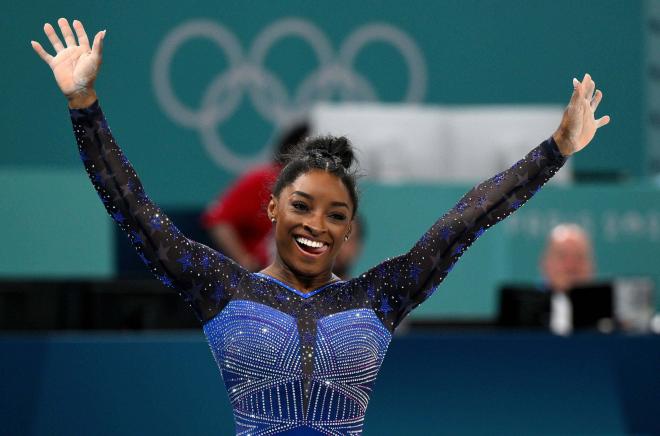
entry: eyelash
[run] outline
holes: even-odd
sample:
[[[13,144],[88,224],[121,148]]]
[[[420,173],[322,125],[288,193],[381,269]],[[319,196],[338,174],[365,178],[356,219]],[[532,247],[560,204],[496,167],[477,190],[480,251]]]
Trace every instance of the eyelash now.
[[[301,202],[293,202],[292,205],[293,208],[299,211],[305,211],[309,210],[308,206],[305,203]]]
[[[309,208],[306,203],[300,202],[294,202],[293,201],[292,206],[296,211],[301,212],[306,212],[310,209]],[[344,221],[346,218],[346,216],[342,214],[336,213],[330,215],[331,218],[338,221]]]

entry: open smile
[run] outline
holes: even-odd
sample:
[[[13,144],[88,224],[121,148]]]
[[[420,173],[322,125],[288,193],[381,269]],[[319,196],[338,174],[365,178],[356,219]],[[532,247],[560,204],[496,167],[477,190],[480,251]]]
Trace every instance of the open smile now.
[[[294,240],[299,249],[306,255],[315,256],[319,256],[326,252],[329,248],[329,244],[325,242],[312,240],[306,237],[300,236],[294,236]]]

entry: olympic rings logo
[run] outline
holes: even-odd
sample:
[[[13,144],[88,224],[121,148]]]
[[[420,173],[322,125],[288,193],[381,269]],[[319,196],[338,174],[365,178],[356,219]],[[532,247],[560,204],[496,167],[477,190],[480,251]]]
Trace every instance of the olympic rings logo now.
[[[174,28],[164,39],[157,50],[153,64],[152,77],[157,99],[162,108],[173,121],[184,127],[197,130],[208,153],[218,165],[234,172],[241,172],[256,163],[265,161],[271,152],[267,145],[255,156],[238,156],[222,142],[217,127],[231,118],[246,94],[252,101],[257,112],[278,130],[292,121],[305,115],[315,103],[338,95],[341,100],[378,101],[377,93],[367,79],[353,69],[354,62],[361,50],[370,43],[378,41],[388,43],[400,53],[408,69],[408,83],[403,102],[418,102],[423,100],[426,90],[426,64],[421,52],[415,43],[407,34],[392,26],[380,23],[367,24],[359,28],[346,38],[336,54],[329,40],[318,28],[308,21],[295,18],[285,18],[270,25],[259,34],[248,53],[244,55],[240,42],[233,33],[220,24],[207,20],[188,21]],[[171,83],[170,73],[173,57],[184,43],[193,38],[205,38],[216,44],[227,57],[228,69],[218,74],[205,89],[199,109],[194,109],[181,102],[176,96]],[[280,79],[264,68],[264,61],[273,44],[286,37],[298,37],[307,42],[317,57],[318,68],[301,81],[294,93],[290,93]]]

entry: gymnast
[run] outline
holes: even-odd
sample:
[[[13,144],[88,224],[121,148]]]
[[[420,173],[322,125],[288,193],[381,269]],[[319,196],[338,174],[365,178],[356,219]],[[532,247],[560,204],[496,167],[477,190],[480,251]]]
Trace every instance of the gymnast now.
[[[274,186],[267,213],[274,226],[277,251],[274,262],[258,273],[249,272],[227,257],[184,236],[147,195],[134,170],[113,137],[97,99],[94,83],[100,68],[105,31],[97,32],[91,46],[81,21],[73,20],[73,31],[65,18],[57,20],[64,43],[49,23],[43,27],[56,55],[49,55],[38,42],[32,41],[33,50],[51,67],[57,83],[66,98],[82,163],[108,213],[126,234],[147,268],[165,285],[177,291],[197,315],[221,373],[234,413],[236,434],[244,435],[361,435],[368,400],[394,330],[410,311],[431,296],[469,246],[493,225],[510,215],[527,201],[560,169],[570,155],[582,149],[593,139],[597,129],[609,123],[608,115],[595,120],[594,113],[603,96],[587,73],[580,82],[573,78],[573,93],[557,130],[510,168],[475,186],[429,228],[407,253],[387,260],[346,282],[332,274],[333,263],[342,244],[351,236],[352,221],[358,207],[352,146],[344,137],[316,137],[304,139],[282,170]]]

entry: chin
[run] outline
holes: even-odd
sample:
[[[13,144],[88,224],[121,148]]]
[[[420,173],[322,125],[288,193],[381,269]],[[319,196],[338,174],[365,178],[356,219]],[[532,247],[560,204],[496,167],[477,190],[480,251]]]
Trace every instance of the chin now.
[[[304,259],[294,258],[296,259],[283,259],[285,264],[296,276],[310,278],[319,276],[332,270],[332,264],[328,264],[319,260],[321,259],[311,259],[307,261]]]

